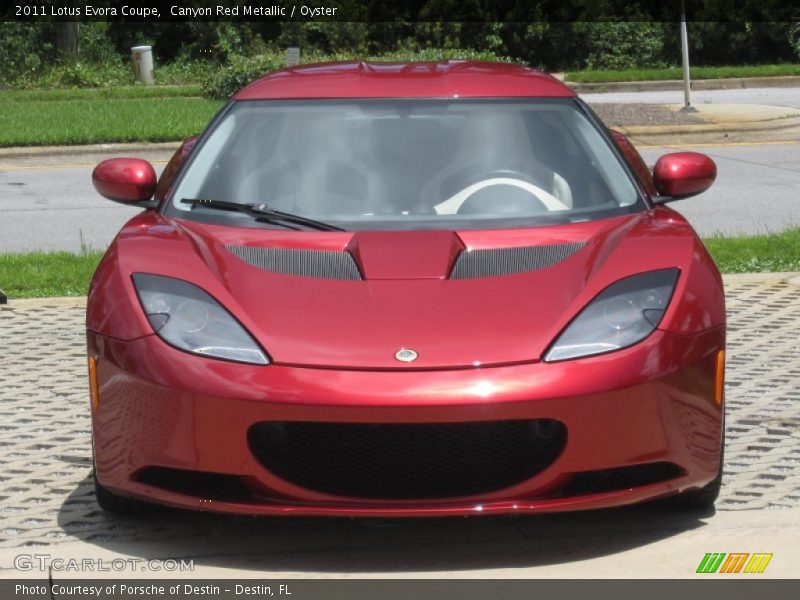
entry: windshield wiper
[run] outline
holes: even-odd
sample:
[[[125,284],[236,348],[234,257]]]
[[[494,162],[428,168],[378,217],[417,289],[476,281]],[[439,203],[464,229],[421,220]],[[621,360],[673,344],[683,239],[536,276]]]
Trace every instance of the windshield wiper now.
[[[281,225],[293,229],[299,230],[299,227],[291,227],[297,225],[321,231],[345,231],[345,229],[331,224],[290,213],[275,210],[264,204],[246,204],[220,200],[182,198],[180,203],[192,205],[192,207],[199,206],[206,208],[240,212],[251,215],[256,221],[261,222]]]

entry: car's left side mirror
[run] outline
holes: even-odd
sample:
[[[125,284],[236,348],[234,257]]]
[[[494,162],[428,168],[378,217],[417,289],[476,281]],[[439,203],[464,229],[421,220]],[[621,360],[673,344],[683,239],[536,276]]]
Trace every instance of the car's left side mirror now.
[[[706,155],[693,152],[668,153],[657,160],[653,170],[653,180],[657,191],[659,195],[653,199],[655,203],[660,204],[697,195],[707,190],[715,180],[717,171],[714,161]]]
[[[92,174],[92,182],[97,192],[108,199],[125,204],[147,208],[151,208],[156,205],[151,200],[157,184],[157,178],[153,166],[145,160],[133,158],[114,158],[99,163],[95,168]]]

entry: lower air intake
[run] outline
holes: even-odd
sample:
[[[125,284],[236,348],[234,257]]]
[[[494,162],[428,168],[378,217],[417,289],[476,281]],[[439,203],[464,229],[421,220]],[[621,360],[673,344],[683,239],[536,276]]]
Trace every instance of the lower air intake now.
[[[676,465],[666,462],[657,462],[639,465],[576,473],[566,487],[561,491],[561,495],[568,497],[623,490],[667,481],[683,475],[684,471]]]
[[[221,501],[236,502],[244,502],[250,500],[252,495],[250,491],[244,484],[239,476],[161,467],[149,467],[140,471],[135,478],[139,482],[171,492]]]
[[[491,492],[518,484],[538,474],[555,461],[564,449],[567,435],[565,426],[558,421],[547,419],[464,423],[386,424],[291,422],[262,422],[251,427],[248,436],[251,450],[262,466],[288,482],[307,489],[341,496],[380,499],[426,499],[449,498]]]

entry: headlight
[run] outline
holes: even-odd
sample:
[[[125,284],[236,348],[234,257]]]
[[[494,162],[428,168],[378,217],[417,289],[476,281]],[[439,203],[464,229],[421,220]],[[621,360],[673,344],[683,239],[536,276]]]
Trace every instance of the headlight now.
[[[560,335],[546,354],[545,361],[550,362],[604,353],[627,347],[644,339],[658,326],[670,301],[679,273],[679,269],[665,269],[628,277],[612,284],[591,301]]]
[[[160,276],[144,274],[133,274],[133,282],[145,313],[156,334],[168,343],[182,350],[209,357],[256,364],[269,364],[269,359],[250,335],[229,313],[208,294],[197,286],[181,280]]]

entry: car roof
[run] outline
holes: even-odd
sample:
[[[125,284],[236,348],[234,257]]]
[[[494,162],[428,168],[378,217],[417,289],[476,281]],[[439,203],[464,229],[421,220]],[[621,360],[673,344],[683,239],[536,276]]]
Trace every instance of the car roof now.
[[[304,65],[286,68],[269,74],[251,83],[233,96],[233,100],[343,98],[445,98],[574,97],[575,93],[567,86],[550,75],[537,70],[509,63],[452,60],[443,62],[334,62]]]

